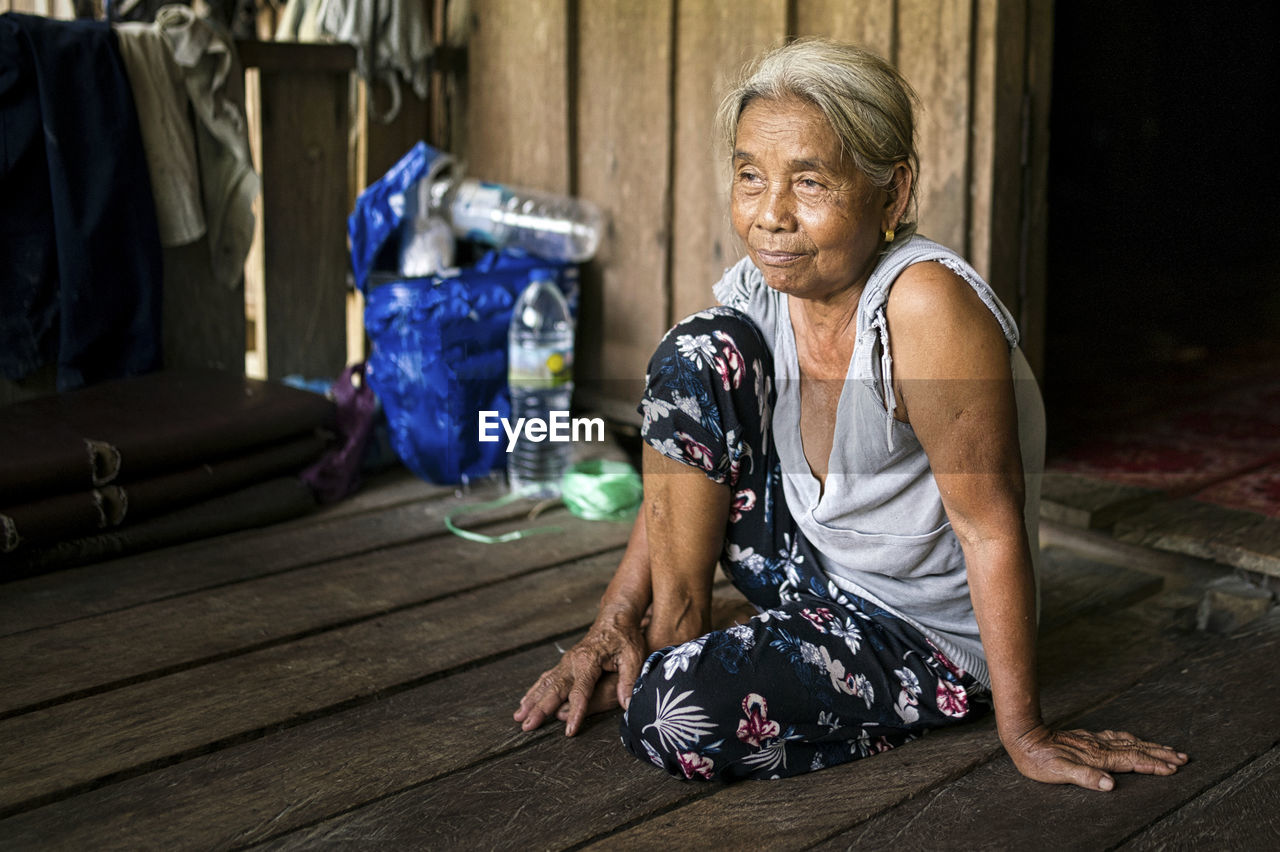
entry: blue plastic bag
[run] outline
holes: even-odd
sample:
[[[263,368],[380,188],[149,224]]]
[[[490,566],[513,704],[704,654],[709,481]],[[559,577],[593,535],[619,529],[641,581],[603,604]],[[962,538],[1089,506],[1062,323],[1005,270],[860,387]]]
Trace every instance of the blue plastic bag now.
[[[497,411],[502,418],[511,414],[507,381],[507,344],[512,305],[537,270],[552,271],[576,315],[578,269],[513,252],[488,252],[477,264],[452,275],[396,280],[371,287],[371,280],[390,277],[376,272],[380,253],[403,219],[403,195],[418,180],[432,172],[441,155],[420,142],[402,161],[362,195],[349,221],[356,284],[366,295],[365,325],[371,346],[365,377],[385,409],[392,446],[405,465],[418,476],[436,483],[452,484],[483,476],[505,462],[504,442],[479,442],[479,411]]]
[[[453,164],[451,157],[419,141],[406,155],[381,178],[361,193],[348,220],[352,269],[357,289],[367,295],[371,277],[379,267],[395,268],[394,259],[381,257],[384,247],[394,249],[388,242],[398,231],[407,209],[406,195],[421,180],[434,178]]]
[[[409,279],[385,284],[370,291],[364,319],[371,345],[366,378],[386,411],[392,445],[403,462],[418,476],[437,483],[456,483],[484,475],[505,461],[504,442],[479,442],[479,411],[497,411],[499,417],[509,417],[510,406],[507,382],[507,341],[512,306],[536,269],[555,269],[561,286],[576,303],[576,268],[556,268],[539,259],[495,253],[455,277]]]

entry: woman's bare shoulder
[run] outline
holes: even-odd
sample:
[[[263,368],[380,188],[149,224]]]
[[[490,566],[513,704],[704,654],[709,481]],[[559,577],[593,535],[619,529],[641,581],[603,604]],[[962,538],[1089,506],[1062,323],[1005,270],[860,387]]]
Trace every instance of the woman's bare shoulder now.
[[[975,373],[975,357],[984,350],[1002,354],[1007,363],[1007,344],[996,318],[971,285],[940,262],[928,261],[911,265],[900,274],[889,293],[886,315],[895,358],[903,368],[918,367],[922,373],[933,375],[957,371],[969,375]]]
[[[895,313],[908,320],[914,317],[938,319],[940,314],[991,313],[973,287],[958,274],[939,261],[931,260],[912,264],[900,273],[889,291],[887,309],[891,317]]]

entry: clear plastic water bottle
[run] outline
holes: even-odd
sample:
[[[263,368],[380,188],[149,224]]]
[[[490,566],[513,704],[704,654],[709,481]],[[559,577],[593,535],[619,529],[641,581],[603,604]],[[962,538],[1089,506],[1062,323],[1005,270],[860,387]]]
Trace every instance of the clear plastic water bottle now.
[[[567,304],[551,272],[540,270],[531,274],[531,282],[515,302],[509,332],[509,361],[508,378],[511,400],[511,423],[516,424],[524,417],[526,424],[540,420],[545,426],[539,441],[530,436],[527,429],[522,429],[508,457],[508,476],[511,490],[523,496],[541,498],[559,496],[561,477],[572,461],[573,445],[569,440],[554,440],[553,416],[563,423],[561,431],[567,431],[573,384],[573,351],[574,329]]]
[[[599,208],[588,201],[534,190],[449,175],[436,181],[431,188],[436,207],[448,218],[455,233],[460,237],[500,248],[514,247],[544,259],[573,263],[585,262],[595,255],[603,232],[604,220]]]

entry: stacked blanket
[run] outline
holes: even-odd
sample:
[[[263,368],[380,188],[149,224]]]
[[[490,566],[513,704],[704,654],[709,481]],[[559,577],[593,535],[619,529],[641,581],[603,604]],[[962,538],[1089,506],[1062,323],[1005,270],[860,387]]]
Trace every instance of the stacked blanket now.
[[[321,457],[332,438],[334,404],[323,396],[280,385],[212,371],[166,371],[28,401],[0,409],[0,539],[0,575],[48,558],[36,555],[54,547],[99,558],[125,548],[129,535],[103,542],[98,551],[67,543],[128,532],[143,522],[171,515],[213,498],[249,489],[244,499],[270,492],[274,504],[262,507],[266,520],[277,520],[280,499],[292,506],[313,503],[309,491],[296,480],[298,473]],[[292,481],[265,491],[260,486],[281,476]],[[193,516],[191,536],[209,521]],[[223,505],[234,513],[246,507]]]

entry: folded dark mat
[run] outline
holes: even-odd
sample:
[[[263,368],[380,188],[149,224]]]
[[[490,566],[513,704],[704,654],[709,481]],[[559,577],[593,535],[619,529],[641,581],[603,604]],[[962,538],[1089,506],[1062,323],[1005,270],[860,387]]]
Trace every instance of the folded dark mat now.
[[[285,474],[299,474],[307,466],[318,459],[330,443],[327,435],[314,433],[269,446],[244,455],[225,459],[188,470],[135,482],[121,480],[120,484],[128,502],[123,522],[127,524],[165,513],[200,500]]]
[[[298,474],[323,453],[329,442],[327,435],[314,433],[253,450],[246,454],[135,482],[123,480],[89,491],[47,498],[0,510],[0,553],[95,534],[102,530],[127,525],[186,506],[192,503],[285,474]]]
[[[37,498],[90,490],[123,479],[139,480],[169,470],[178,470],[333,425],[333,403],[319,395],[278,384],[210,370],[160,372],[0,407],[0,506],[33,502]]]
[[[281,477],[264,482],[126,527],[95,535],[60,542],[51,546],[26,549],[7,555],[0,555],[0,580],[10,580],[58,569],[74,567],[186,542],[285,521],[304,515],[318,507],[312,492],[298,477]]]
[[[126,502],[123,489],[113,484],[102,488],[42,499],[23,505],[0,509],[0,555],[31,544],[49,543],[68,538],[92,534],[116,525],[123,519]]]

